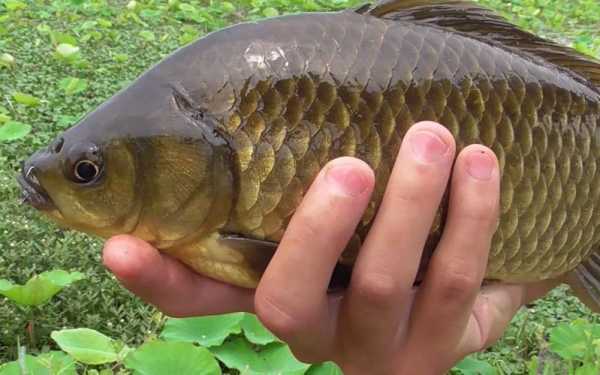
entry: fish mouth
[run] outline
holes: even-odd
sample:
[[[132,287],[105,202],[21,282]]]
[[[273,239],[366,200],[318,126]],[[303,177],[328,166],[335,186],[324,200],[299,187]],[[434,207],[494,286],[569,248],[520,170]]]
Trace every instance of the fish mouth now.
[[[21,188],[21,203],[30,205],[39,210],[49,210],[54,208],[54,204],[48,194],[41,185],[35,174],[36,169],[32,166],[27,167],[23,166],[21,174],[17,176],[17,180]]]

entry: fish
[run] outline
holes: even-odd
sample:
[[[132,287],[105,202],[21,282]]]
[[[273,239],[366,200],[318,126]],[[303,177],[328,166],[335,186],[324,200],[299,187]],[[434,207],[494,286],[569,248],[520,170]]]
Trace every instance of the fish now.
[[[442,0],[387,0],[339,11],[294,14],[234,25],[207,35],[167,56],[24,162],[18,179],[25,201],[62,226],[104,238],[120,234],[132,234],[176,258],[201,275],[244,288],[256,287],[300,201],[321,168],[332,159],[348,155],[365,161],[375,171],[376,183],[371,200],[332,275],[332,286],[346,287],[361,245],[375,217],[402,140],[408,129],[419,121],[429,120],[444,124],[456,138],[458,151],[471,144],[485,144],[497,154],[501,170],[501,212],[492,242],[485,278],[489,282],[527,283],[543,280],[567,282],[581,299],[597,312],[600,304],[600,61],[522,30],[489,9],[471,2]],[[447,194],[436,214],[420,266],[425,269],[444,228],[448,202]]]

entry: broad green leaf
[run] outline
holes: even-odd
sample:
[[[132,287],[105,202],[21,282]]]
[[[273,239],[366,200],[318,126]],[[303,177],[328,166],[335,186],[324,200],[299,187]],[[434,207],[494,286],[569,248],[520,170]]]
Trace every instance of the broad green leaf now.
[[[466,375],[496,375],[497,373],[495,369],[490,365],[486,362],[477,359],[472,357],[467,357],[460,362],[455,366],[454,370],[460,371],[461,374]]]
[[[6,280],[0,280],[0,293],[20,305],[29,306],[38,306],[44,304],[65,287],[74,282],[83,279],[84,275],[78,272],[71,273],[61,270],[54,270],[37,275],[33,277],[24,285],[14,284]],[[0,127],[0,131],[6,126]]]
[[[0,112],[0,124],[3,124],[11,120],[11,117],[9,115]]]
[[[575,372],[575,375],[598,375],[600,372],[600,367],[595,365],[592,363],[586,363],[581,367],[577,368]]]
[[[241,333],[241,323],[244,318],[244,313],[233,313],[220,315],[178,319],[168,319],[162,332],[159,337],[168,341],[182,341],[195,342],[207,347],[219,345],[231,334],[237,334]]]
[[[0,126],[0,141],[11,141],[19,139],[24,137],[29,134],[32,129],[30,125],[15,121],[9,121],[11,119],[7,117],[9,120]],[[5,119],[4,115],[0,115],[2,118],[1,120]],[[0,121],[1,125],[4,121]]]
[[[96,365],[115,362],[119,359],[118,352],[118,343],[109,337],[101,333],[91,329],[86,328],[68,329],[58,331],[52,331],[51,338],[58,344],[61,349],[69,354],[78,361],[90,365]]]
[[[66,95],[73,95],[85,91],[87,88],[87,82],[83,79],[72,77],[68,77],[59,81],[59,87],[64,91]]]
[[[63,352],[51,351],[40,355],[36,357],[27,354],[24,362],[29,375],[77,375],[75,361]],[[18,361],[10,362],[0,367],[0,375],[21,375],[21,372]]]
[[[331,362],[327,362],[320,364],[311,366],[309,370],[306,373],[306,375],[343,375],[343,373],[339,367],[335,363]]]
[[[35,357],[30,355],[26,355],[23,362],[28,375],[49,375],[48,370],[38,363]],[[13,361],[7,363],[0,366],[0,375],[22,375],[21,369],[19,365],[19,361]]]
[[[63,58],[67,59],[71,59],[75,58],[78,54],[80,50],[80,48],[74,45],[66,43],[60,43],[56,48],[56,50],[57,54]]]
[[[276,9],[271,7],[267,7],[262,12],[265,17],[275,17],[279,15],[279,11]]]
[[[14,65],[15,65],[15,60],[14,56],[8,53],[4,53],[0,54],[0,66],[3,66],[10,67]]]
[[[587,350],[593,350],[590,345],[593,340],[600,337],[600,325],[593,325],[586,322],[574,322],[569,324],[561,324],[554,328],[550,332],[550,349],[566,360],[584,360]]]
[[[232,13],[236,11],[236,7],[231,2],[227,1],[224,1],[220,3],[222,10],[227,13]]]
[[[254,314],[245,314],[244,318],[241,322],[241,326],[244,332],[245,337],[252,343],[259,345],[264,345],[279,341],[271,332],[267,330]]]
[[[128,354],[124,361],[124,365],[129,369],[134,370],[134,374],[153,375],[176,374],[211,375],[222,374],[218,363],[210,352],[205,348],[196,346],[192,343],[178,342],[152,341],[145,344],[136,350]]]
[[[5,0],[4,3],[5,8],[10,11],[14,11],[21,10],[27,8],[27,4],[24,2],[17,0]]]
[[[52,43],[52,44],[56,45],[65,44],[73,46],[77,45],[77,39],[71,35],[64,33],[63,33],[56,31],[50,31],[50,36]]]
[[[40,101],[41,100],[29,94],[24,93],[20,92],[16,92],[14,93],[13,94],[13,98],[17,103],[22,104],[28,106],[35,106],[39,105]]]
[[[140,37],[149,42],[157,40],[156,39],[155,34],[152,32],[148,30],[143,30],[139,32]]]
[[[180,3],[178,6],[179,10],[185,13],[197,13],[197,9],[192,5],[185,3]]]
[[[292,354],[288,346],[282,343],[276,343],[270,344],[264,347],[259,351],[255,351],[249,342],[241,337],[237,337],[219,346],[210,348],[217,358],[228,367],[236,369],[242,373],[248,375],[271,374],[284,374],[289,375],[304,374],[310,365],[299,362]]]

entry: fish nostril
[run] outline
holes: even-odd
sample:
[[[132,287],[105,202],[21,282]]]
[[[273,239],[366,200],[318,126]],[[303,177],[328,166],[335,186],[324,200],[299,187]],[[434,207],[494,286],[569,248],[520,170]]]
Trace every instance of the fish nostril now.
[[[62,150],[64,143],[64,138],[60,137],[54,142],[51,148],[54,153],[58,153]]]

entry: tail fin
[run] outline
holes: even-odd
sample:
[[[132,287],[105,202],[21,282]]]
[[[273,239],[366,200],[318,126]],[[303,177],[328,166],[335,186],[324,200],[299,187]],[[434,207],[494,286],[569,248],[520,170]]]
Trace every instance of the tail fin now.
[[[581,264],[573,271],[566,275],[564,281],[570,285],[575,295],[593,311],[600,314],[600,250],[596,250],[586,261]]]

